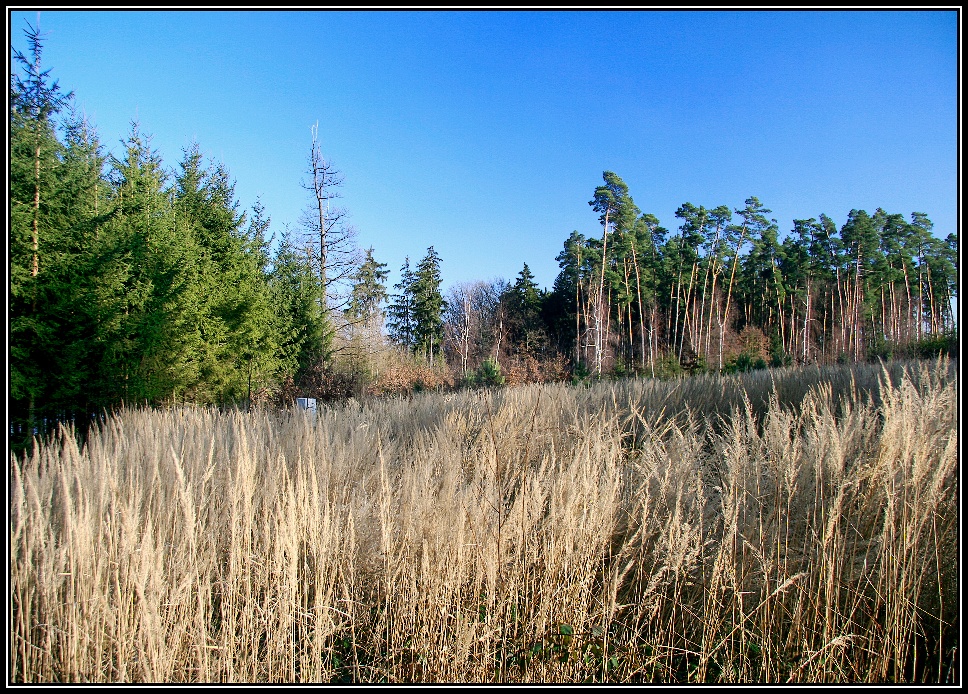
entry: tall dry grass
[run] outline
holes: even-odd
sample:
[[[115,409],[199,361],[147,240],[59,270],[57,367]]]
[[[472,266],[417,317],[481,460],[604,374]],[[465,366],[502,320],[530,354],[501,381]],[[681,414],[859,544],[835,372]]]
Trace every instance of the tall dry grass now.
[[[80,449],[69,431],[10,464],[10,674],[18,682],[101,682],[490,681],[841,682],[950,681],[957,679],[957,374],[953,364],[775,371],[727,378],[699,377],[672,382],[632,381],[581,388],[555,385],[356,402],[321,410],[314,422],[299,412],[220,413],[212,410],[125,411],[107,421]]]

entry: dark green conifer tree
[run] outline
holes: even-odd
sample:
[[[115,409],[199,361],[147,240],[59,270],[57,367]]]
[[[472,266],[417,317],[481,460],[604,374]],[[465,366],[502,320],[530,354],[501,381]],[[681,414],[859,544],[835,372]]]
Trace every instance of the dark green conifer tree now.
[[[273,302],[270,287],[270,263],[268,234],[270,221],[261,202],[257,200],[253,207],[251,220],[243,239],[243,250],[239,271],[244,286],[240,286],[241,302],[241,319],[235,341],[245,374],[247,406],[251,404],[253,392],[273,383],[280,374],[281,366],[279,359],[280,345],[279,333],[276,329],[276,307]]]
[[[294,245],[291,234],[288,230],[283,233],[273,260],[269,281],[271,303],[276,315],[275,328],[279,345],[278,357],[281,372],[291,378],[297,384],[301,383],[324,363],[329,357],[332,349],[331,340],[332,333],[327,324],[326,314],[321,305],[321,290],[319,276],[313,267],[309,252]]]
[[[69,104],[72,94],[63,92],[42,63],[43,43],[38,27],[28,26],[25,30],[30,56],[14,49],[12,62],[16,69],[10,76],[9,154],[10,158],[9,294],[10,404],[12,422],[19,435],[18,445],[34,433],[45,434],[45,421],[56,415],[48,403],[56,385],[53,380],[60,349],[62,332],[49,303],[63,293],[62,278],[58,279],[55,258],[64,230],[58,222],[63,220],[62,144],[57,137],[57,115]]]
[[[406,257],[401,270],[401,276],[399,282],[394,285],[395,293],[391,296],[387,311],[387,327],[389,336],[393,342],[409,351],[416,349],[416,327],[414,286],[417,278],[410,267],[409,257]]]
[[[180,224],[173,210],[166,184],[168,177],[159,154],[150,147],[150,137],[143,134],[134,122],[121,159],[111,157],[112,216],[103,229],[104,243],[101,262],[106,279],[98,289],[101,323],[98,330],[105,348],[101,377],[106,383],[115,378],[117,394],[125,404],[155,404],[197,394],[202,349],[205,337],[199,324],[200,307],[205,299],[199,290],[200,251],[194,237]]]
[[[107,189],[104,173],[106,159],[93,126],[72,110],[63,124],[64,144],[59,176],[62,200],[53,223],[60,230],[58,243],[46,253],[45,279],[58,289],[50,295],[47,317],[56,323],[56,347],[50,365],[49,375],[54,386],[47,396],[47,404],[56,411],[59,419],[86,422],[102,408],[111,404],[111,398],[103,399],[103,386],[97,377],[101,352],[97,338],[98,315],[96,293],[101,280],[101,228],[108,219]]]
[[[547,340],[541,313],[544,296],[534,281],[534,276],[525,262],[514,284],[507,288],[502,297],[507,333],[512,349],[522,354],[535,354],[543,348]]]
[[[223,164],[204,165],[198,145],[194,144],[186,150],[174,188],[175,210],[183,231],[194,237],[199,249],[199,326],[203,339],[200,360],[201,377],[198,396],[212,401],[237,401],[247,396],[253,361],[258,353],[267,351],[271,321],[270,306],[265,271],[265,249],[257,246],[265,242],[250,236],[245,227],[245,214],[238,211],[238,204],[234,197],[234,184]]]
[[[363,263],[352,276],[352,288],[347,309],[345,311],[346,316],[351,322],[370,324],[382,316],[381,305],[387,299],[386,282],[389,273],[385,269],[388,264],[377,262],[373,255],[373,247],[366,251]]]
[[[415,351],[419,354],[423,354],[428,363],[434,363],[435,355],[440,356],[440,349],[443,339],[443,313],[444,299],[440,290],[441,281],[440,266],[442,260],[431,245],[426,255],[419,263],[414,274],[413,290],[414,306],[414,329]]]
[[[548,305],[553,317],[547,321],[556,337],[559,351],[570,356],[574,367],[583,360],[582,339],[583,318],[587,326],[587,316],[583,315],[583,306],[586,302],[589,271],[585,237],[575,229],[566,240],[563,249],[556,257],[560,270],[554,281]]]

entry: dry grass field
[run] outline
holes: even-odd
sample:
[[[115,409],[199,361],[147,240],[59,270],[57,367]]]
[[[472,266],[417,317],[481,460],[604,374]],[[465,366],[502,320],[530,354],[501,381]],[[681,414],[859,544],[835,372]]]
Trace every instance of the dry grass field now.
[[[959,682],[957,366],[944,362],[791,369],[666,381],[634,380],[582,387],[547,385],[355,401],[320,410],[314,422],[301,412],[220,412],[210,409],[130,410],[111,417],[80,448],[69,431],[10,462],[10,676],[13,682]]]

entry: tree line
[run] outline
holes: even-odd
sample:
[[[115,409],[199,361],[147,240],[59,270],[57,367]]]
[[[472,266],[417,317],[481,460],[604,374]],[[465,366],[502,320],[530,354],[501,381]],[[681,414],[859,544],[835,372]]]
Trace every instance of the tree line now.
[[[855,360],[926,348],[951,339],[955,324],[952,303],[957,294],[957,235],[951,232],[943,241],[932,234],[932,223],[925,213],[913,212],[909,218],[877,208],[873,214],[853,208],[840,229],[827,215],[794,220],[792,231],[780,241],[778,224],[757,196],[748,197],[740,209],[722,205],[710,208],[683,202],[674,215],[681,222],[675,235],[659,225],[659,219],[637,208],[623,180],[608,170],[589,204],[598,212],[602,235],[588,238],[573,231],[558,258],[561,271],[553,287],[574,323],[559,333],[573,343],[572,357],[599,374],[611,367],[654,371],[656,362],[669,359],[691,368],[731,369],[749,358],[768,359],[773,365]]]
[[[118,156],[106,154],[95,128],[73,108],[73,93],[65,92],[42,65],[42,37],[29,26],[27,55],[14,50],[10,89],[9,355],[11,440],[18,446],[62,421],[83,423],[121,405],[289,403],[297,394],[322,397],[445,384],[492,384],[638,373],[654,376],[700,369],[727,371],[758,366],[852,360],[949,348],[955,338],[952,300],[957,294],[957,235],[936,238],[927,215],[852,210],[841,229],[827,216],[798,220],[783,240],[769,210],[754,196],[740,208],[680,205],[677,232],[671,233],[651,214],[640,211],[619,175],[606,171],[589,204],[598,217],[598,233],[571,232],[557,258],[560,270],[551,290],[540,289],[526,263],[515,280],[465,283],[441,290],[441,259],[432,245],[413,267],[407,257],[396,285],[387,288],[387,265],[355,245],[355,231],[338,202],[342,176],[322,154],[314,126],[304,182],[309,201],[297,225],[272,234],[269,214],[258,201],[250,211],[240,210],[226,166],[206,160],[196,142],[186,147],[177,166],[169,170],[135,121]]]

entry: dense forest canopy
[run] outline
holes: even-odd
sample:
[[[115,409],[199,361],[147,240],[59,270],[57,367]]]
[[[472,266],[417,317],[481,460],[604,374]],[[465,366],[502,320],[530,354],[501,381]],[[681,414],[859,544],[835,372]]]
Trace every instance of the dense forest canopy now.
[[[608,170],[591,194],[588,230],[567,235],[557,259],[561,270],[550,290],[539,288],[526,262],[514,281],[473,282],[441,288],[442,259],[432,247],[402,266],[399,284],[387,288],[387,272],[375,249],[359,250],[343,209],[334,206],[342,177],[319,149],[315,127],[306,167],[307,206],[298,226],[273,235],[268,211],[259,204],[241,211],[225,165],[205,160],[197,143],[187,145],[177,166],[168,168],[135,121],[120,156],[107,155],[94,127],[74,110],[72,98],[43,66],[41,36],[28,28],[28,55],[14,50],[10,89],[9,359],[11,436],[16,446],[62,421],[82,423],[121,405],[290,403],[296,395],[330,397],[438,386],[589,378],[633,373],[660,376],[698,370],[732,371],[773,365],[840,362],[953,350],[956,326],[951,303],[957,297],[957,234],[938,238],[926,213],[852,209],[841,229],[824,213],[798,220],[783,234],[765,204],[752,195],[739,206],[681,204],[671,232],[654,215],[639,209],[622,177]]]

